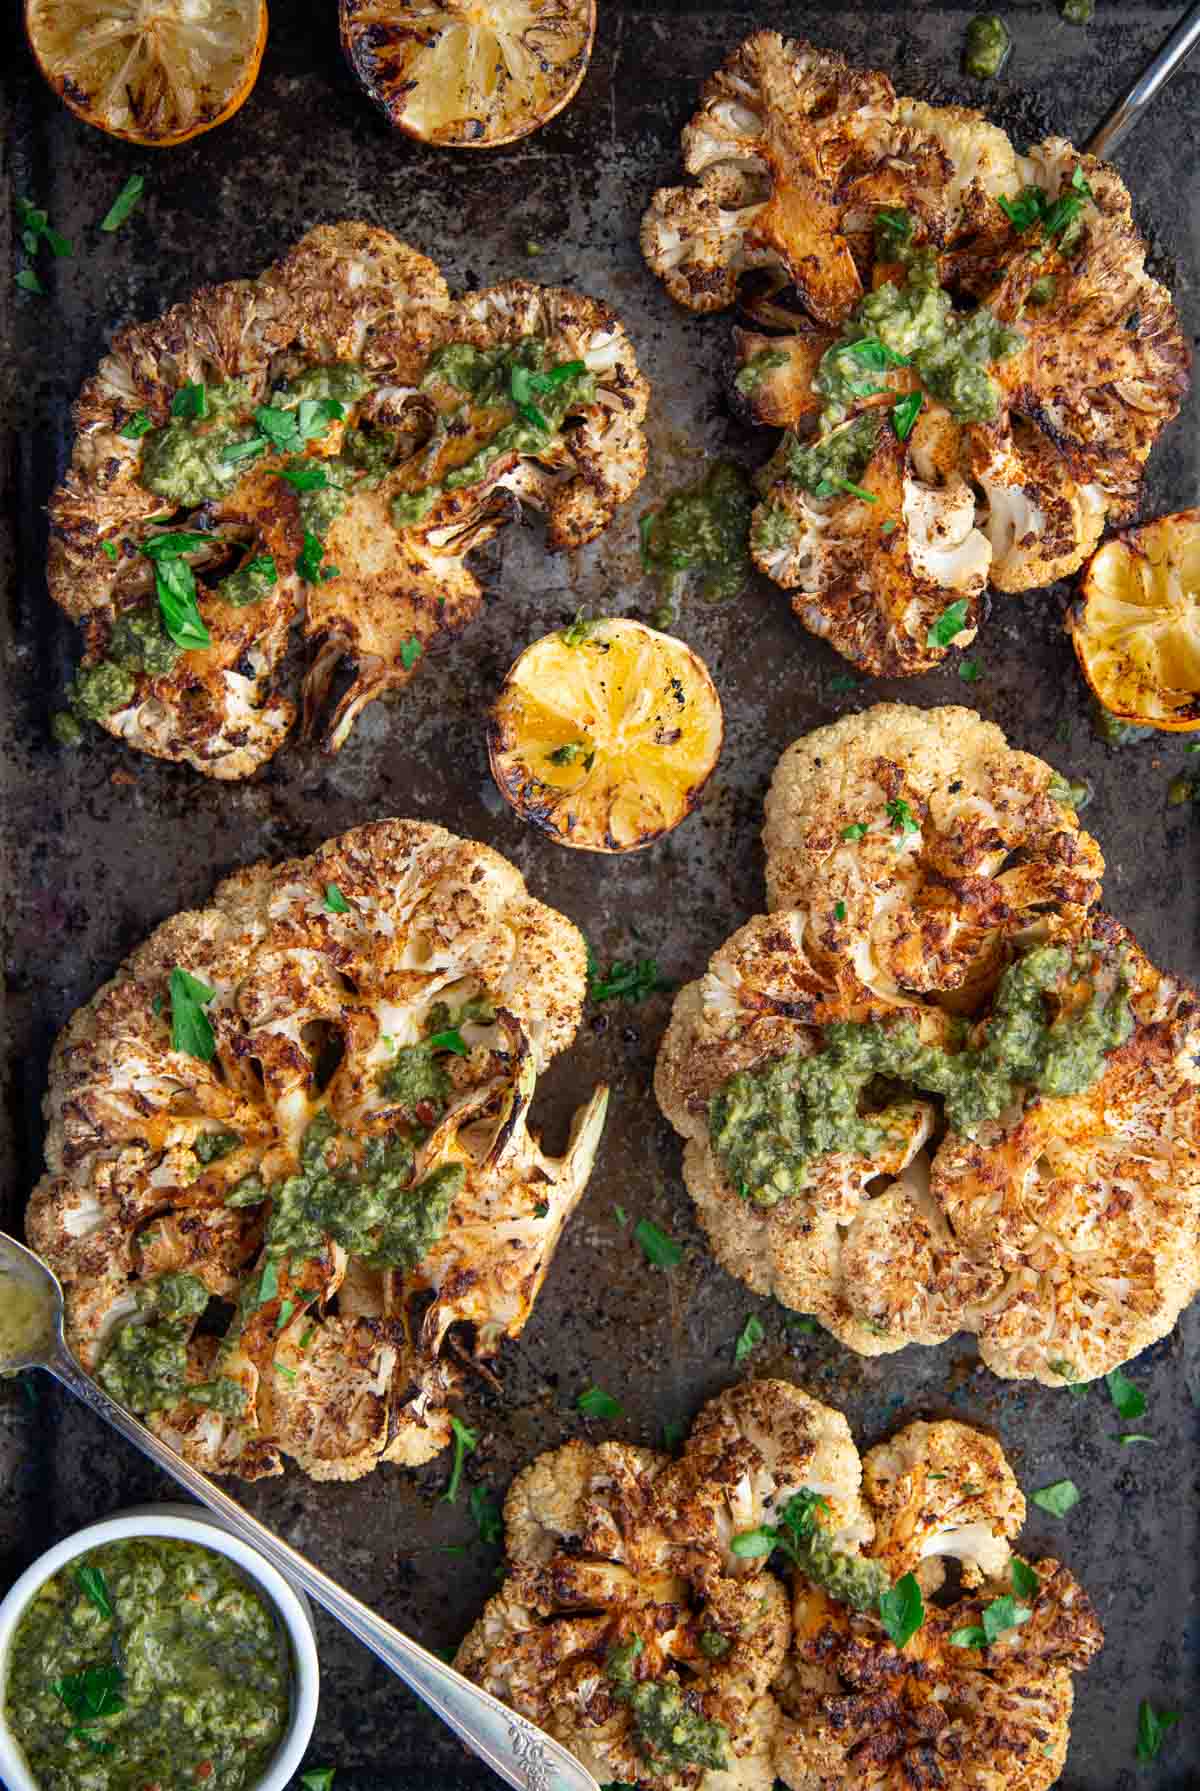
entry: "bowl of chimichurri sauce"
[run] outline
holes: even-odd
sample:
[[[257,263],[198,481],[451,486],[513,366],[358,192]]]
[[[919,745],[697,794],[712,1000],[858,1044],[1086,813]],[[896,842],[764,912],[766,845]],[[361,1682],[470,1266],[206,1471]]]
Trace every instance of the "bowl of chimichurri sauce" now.
[[[318,1665],[311,1620],[301,1599],[272,1565],[213,1520],[179,1507],[164,1506],[91,1525],[35,1561],[0,1604],[0,1669],[3,1691],[0,1725],[0,1779],[9,1791],[224,1791],[285,1791],[303,1758],[317,1715]]]

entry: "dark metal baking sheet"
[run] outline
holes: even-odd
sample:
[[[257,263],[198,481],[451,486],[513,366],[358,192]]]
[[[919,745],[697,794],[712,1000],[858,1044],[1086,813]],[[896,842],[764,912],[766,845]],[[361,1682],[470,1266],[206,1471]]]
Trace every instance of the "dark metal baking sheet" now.
[[[764,448],[730,421],[718,390],[729,320],[683,316],[639,262],[635,224],[650,191],[678,170],[678,136],[702,78],[753,23],[805,34],[890,70],[902,91],[977,104],[982,91],[956,73],[967,8],[911,1],[733,12],[603,5],[595,58],[580,95],[564,115],[524,144],[494,154],[430,153],[389,132],[340,65],[331,5],[273,0],[270,43],[256,89],[234,121],[174,152],[142,153],[86,129],[50,98],[21,49],[10,55],[8,177],[76,241],[76,258],[50,267],[45,301],[15,293],[10,263],[0,273],[14,351],[8,370],[6,548],[16,566],[3,614],[5,923],[8,935],[6,1224],[16,1230],[41,1154],[40,1102],[53,1032],[151,928],[236,866],[301,850],[370,817],[414,814],[490,842],[521,866],[535,892],[575,917],[602,956],[646,949],[680,980],[761,903],[760,802],[776,755],[797,734],[884,695],[927,704],[967,699],[1023,745],[1096,787],[1089,820],[1108,857],[1107,901],[1162,964],[1200,974],[1195,816],[1166,806],[1167,783],[1188,761],[1168,739],[1116,753],[1095,743],[1061,622],[1063,591],[997,600],[977,647],[985,677],[965,687],[951,670],[910,683],[836,692],[837,659],[800,630],[778,591],[758,584],[734,608],[688,604],[679,627],[711,664],[727,710],[726,750],[701,812],[652,852],[604,862],[552,846],[501,808],[487,771],[480,714],[518,648],[576,611],[648,613],[655,599],[637,569],[635,513],[721,450],[753,462]],[[314,223],[345,215],[382,223],[437,258],[458,289],[517,274],[578,284],[618,307],[654,384],[651,471],[641,496],[586,553],[550,560],[536,523],[504,535],[487,563],[488,610],[458,643],[434,654],[400,705],[371,707],[337,760],[294,744],[250,784],[221,787],[96,739],[74,757],[53,749],[45,726],[77,645],[44,593],[44,503],[69,449],[69,402],[115,326],[176,301],[199,283],[254,272]],[[864,1445],[906,1417],[947,1412],[995,1427],[1027,1489],[1070,1474],[1085,1496],[1066,1523],[1032,1510],[1027,1545],[1063,1555],[1097,1601],[1109,1642],[1080,1687],[1064,1787],[1084,1791],[1132,1788],[1136,1706],[1143,1695],[1185,1713],[1155,1772],[1135,1781],[1181,1791],[1200,1777],[1195,1681],[1197,1312],[1137,1363],[1154,1446],[1124,1450],[1102,1386],[1083,1398],[994,1380],[965,1341],[864,1362],[824,1337],[799,1337],[707,1259],[679,1175],[679,1151],[649,1092],[653,1057],[670,998],[594,1013],[539,1097],[549,1142],[561,1144],[567,1111],[603,1076],[616,1091],[599,1166],[523,1339],[502,1358],[503,1395],[471,1386],[466,1410],[483,1437],[466,1475],[499,1490],[531,1455],[583,1430],[573,1399],[593,1379],[619,1396],[628,1415],[612,1434],[646,1442],[734,1378],[733,1340],[752,1309],[767,1329],[754,1369],[786,1374],[844,1407]],[[445,1460],[413,1475],[386,1469],[351,1487],[313,1485],[296,1471],[245,1492],[254,1511],[391,1618],[435,1647],[452,1647],[493,1586],[495,1555],[472,1543],[465,1505],[439,1503]],[[0,1389],[0,1577],[6,1585],[49,1542],[89,1519],[170,1489],[94,1418],[44,1385],[34,1406],[14,1387]],[[1177,7],[1102,0],[1090,30],[1067,27],[1049,0],[1005,8],[1017,44],[1009,72],[987,92],[1000,120],[1027,142],[1057,130],[1081,141],[1167,33]],[[324,1690],[310,1762],[337,1765],[339,1791],[414,1785],[461,1791],[495,1782],[387,1675],[319,1615]],[[1179,76],[1119,158],[1146,233],[1193,336],[1200,318],[1197,175],[1200,64]],[[1194,398],[1151,462],[1147,512],[1195,502],[1198,407]],[[668,1276],[647,1269],[613,1205],[650,1216],[687,1244],[686,1262]],[[96,225],[132,171],[147,175],[146,199],[116,237]]]

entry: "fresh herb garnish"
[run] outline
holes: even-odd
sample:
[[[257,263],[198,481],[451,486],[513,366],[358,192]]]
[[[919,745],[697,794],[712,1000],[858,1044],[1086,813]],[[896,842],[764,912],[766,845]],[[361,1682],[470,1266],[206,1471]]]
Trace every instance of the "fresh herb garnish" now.
[[[1074,1482],[1067,1478],[1034,1492],[1031,1496],[1033,1503],[1050,1514],[1059,1517],[1064,1517],[1079,1501],[1081,1496]]]
[[[85,1595],[105,1619],[111,1620],[114,1614],[104,1573],[100,1568],[84,1563],[74,1568],[74,1578]]]
[[[96,1721],[118,1713],[126,1707],[119,1691],[124,1677],[120,1667],[115,1665],[95,1666],[74,1674],[67,1675],[51,1683],[50,1689],[61,1701],[78,1724],[89,1726]]]
[[[15,282],[19,288],[39,296],[45,296],[45,289],[35,271],[29,268],[19,270],[15,277]]]
[[[1136,1749],[1136,1759],[1141,1764],[1151,1764],[1157,1757],[1164,1743],[1168,1730],[1180,1720],[1179,1713],[1171,1710],[1155,1710],[1149,1701],[1144,1699],[1139,1703]]]
[[[150,431],[153,426],[151,419],[144,410],[138,410],[126,421],[119,432],[122,437],[129,440],[137,440]]]
[[[1043,235],[1048,241],[1057,236],[1065,238],[1070,228],[1075,222],[1084,200],[1095,197],[1081,169],[1077,164],[1069,186],[1053,202],[1040,187],[1026,187],[1013,201],[999,195],[998,202],[1015,230],[1022,234],[1039,224]]]
[[[962,659],[958,667],[958,676],[965,682],[972,683],[980,680],[983,674],[983,669],[980,661],[972,658]]]
[[[174,393],[171,404],[171,416],[177,419],[190,420],[204,419],[208,414],[208,398],[205,386],[198,382],[187,382]]]
[[[1032,1600],[1036,1598],[1040,1585],[1039,1578],[1035,1570],[1018,1557],[1013,1556],[1010,1565],[1010,1575],[1014,1593],[1022,1600]]]
[[[252,437],[239,441],[235,440],[226,444],[221,451],[222,462],[234,463],[260,454],[266,450],[267,442],[261,437]]]
[[[667,1269],[677,1266],[684,1256],[683,1248],[649,1219],[640,1219],[634,1229],[634,1235],[641,1247],[648,1262],[655,1266]]]
[[[457,1028],[452,1028],[430,1035],[427,1043],[433,1050],[450,1052],[461,1057],[468,1056],[470,1048]]]
[[[841,836],[844,841],[857,841],[865,837],[868,831],[868,826],[863,823],[852,823],[842,829]]]
[[[586,1418],[612,1420],[622,1416],[622,1409],[618,1401],[602,1389],[593,1385],[580,1394],[577,1399],[577,1408]]]
[[[163,625],[171,639],[184,650],[204,650],[212,645],[211,637],[199,609],[194,575],[188,561],[181,557],[168,557],[160,553],[153,556],[155,588]],[[145,544],[140,551],[148,553],[152,544]],[[159,542],[168,538],[158,537]]]
[[[673,991],[675,984],[661,976],[655,958],[645,957],[628,962],[617,960],[611,961],[607,974],[603,973],[599,962],[589,948],[588,955],[588,998],[597,1004],[616,999],[636,1004],[655,993]]]
[[[886,812],[894,828],[904,835],[916,834],[920,832],[920,827],[908,803],[901,799],[889,799],[886,803]]]
[[[969,601],[963,598],[950,605],[929,629],[927,635],[927,647],[947,647],[966,625],[969,612]]]
[[[269,1303],[278,1294],[278,1265],[272,1260],[268,1260],[263,1269],[255,1296],[255,1306],[260,1307]]]
[[[687,1431],[687,1424],[682,1421],[671,1421],[663,1425],[662,1436],[663,1448],[668,1452],[673,1452],[683,1440]]]
[[[907,440],[911,433],[923,404],[924,394],[918,389],[901,398],[893,407],[891,413],[892,426],[899,440]]]
[[[405,670],[410,670],[421,656],[423,649],[420,641],[414,635],[401,645],[400,654],[402,664]]]
[[[847,913],[847,908],[844,901],[838,900],[834,906],[834,913],[835,919],[839,922],[845,921]]]
[[[818,1513],[830,1509],[825,1497],[802,1488],[779,1511],[779,1525],[764,1525],[752,1530],[732,1535],[729,1545],[732,1554],[744,1558],[759,1558],[769,1555],[777,1548],[794,1560],[798,1559],[797,1543],[811,1536],[818,1523]]]
[[[289,1367],[279,1362],[275,1362],[274,1367],[275,1373],[294,1383],[297,1378],[296,1371]]]
[[[18,197],[14,201],[22,236],[22,243],[27,253],[34,254],[41,243],[45,243],[55,258],[70,258],[74,255],[72,243],[49,225],[47,214],[43,209],[34,206],[29,200]]]
[[[299,464],[275,469],[275,476],[285,481],[296,491],[303,492],[326,488],[330,482],[325,468],[318,461],[306,460]]]
[[[478,1443],[478,1434],[463,1423],[456,1416],[451,1416],[451,1425],[454,1441],[454,1452],[450,1477],[445,1491],[441,1496],[441,1502],[456,1502],[466,1455],[474,1451]]]
[[[625,1226],[628,1220],[628,1216],[623,1206],[618,1203],[614,1203],[614,1214],[618,1223],[621,1227]]]
[[[326,887],[324,897],[324,906],[328,911],[336,913],[346,913],[350,911],[350,907],[336,883],[329,883]]]
[[[736,1340],[734,1355],[735,1364],[741,1364],[765,1339],[765,1329],[760,1318],[755,1314],[750,1314]]]
[[[305,530],[302,551],[296,562],[296,573],[307,583],[315,583],[319,581],[324,552],[321,540],[314,532]]]
[[[584,643],[597,625],[596,620],[589,617],[582,611],[577,611],[573,621],[564,629],[560,631],[560,638],[567,647],[576,648]]]
[[[143,194],[145,183],[144,177],[137,173],[127,179],[100,225],[101,232],[113,233],[128,219]]]
[[[112,541],[106,540],[101,543],[101,548],[106,558],[115,563],[119,557],[117,547]]]
[[[476,1525],[480,1541],[486,1545],[495,1546],[502,1544],[504,1537],[504,1527],[500,1508],[484,1485],[477,1485],[471,1489],[468,1502],[470,1514]]]
[[[332,1767],[322,1767],[309,1770],[301,1774],[300,1781],[301,1785],[305,1787],[305,1791],[331,1791],[336,1769]]]
[[[1130,1432],[1126,1433],[1119,1433],[1117,1439],[1124,1447],[1136,1444],[1153,1444],[1156,1440],[1151,1436],[1144,1433]]]
[[[1028,1607],[1018,1604],[1013,1596],[1006,1594],[990,1602],[981,1612],[981,1626],[969,1626],[953,1631],[948,1639],[952,1644],[960,1647],[981,1648],[990,1646],[1004,1633],[1029,1621],[1033,1611]]]
[[[290,1320],[296,1308],[295,1302],[290,1298],[285,1298],[280,1305],[275,1328],[277,1332],[281,1332]]]
[[[216,990],[176,966],[170,973],[169,987],[171,1011],[172,1049],[189,1054],[203,1062],[211,1062],[216,1050],[215,1035],[205,1008],[215,998]]]
[[[1129,1420],[1142,1416],[1146,1409],[1146,1398],[1141,1389],[1119,1369],[1113,1369],[1105,1377],[1112,1404],[1121,1418]]]
[[[911,1571],[902,1576],[891,1589],[879,1596],[879,1616],[885,1630],[896,1648],[903,1648],[924,1622],[925,1612],[920,1586]]]

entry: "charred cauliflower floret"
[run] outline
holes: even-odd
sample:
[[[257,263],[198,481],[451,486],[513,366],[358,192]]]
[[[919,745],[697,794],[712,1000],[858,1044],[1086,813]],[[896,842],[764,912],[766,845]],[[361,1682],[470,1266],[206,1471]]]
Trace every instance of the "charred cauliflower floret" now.
[[[970,1000],[994,977],[1007,941],[1051,911],[1076,930],[1100,895],[1103,860],[1095,840],[1080,828],[1064,782],[1045,761],[1010,747],[1000,729],[958,705],[925,711],[907,705],[880,704],[802,737],[785,750],[776,768],[764,807],[768,898],[772,909],[798,910],[805,918],[806,934],[832,963],[847,962],[880,1000],[959,991]]]
[[[448,1401],[460,1377],[444,1346],[451,1327],[466,1326],[480,1358],[523,1329],[565,1222],[586,1185],[604,1121],[604,1089],[579,1114],[562,1160],[545,1157],[526,1123],[538,1072],[574,1038],[585,992],[585,944],[567,919],[530,898],[518,873],[494,851],[419,822],[385,821],[344,834],[307,859],[244,870],[221,884],[208,908],[167,920],[62,1032],[55,1049],[48,1103],[47,1170],[27,1209],[27,1234],[64,1283],[69,1344],[104,1385],[201,1466],[250,1478],[278,1471],[289,1453],[315,1478],[353,1479],[384,1459],[417,1466],[450,1441]],[[214,1297],[236,1305],[223,1336],[195,1328]]]
[[[984,1433],[956,1421],[946,1420],[934,1423],[916,1422],[905,1427],[895,1438],[870,1450],[863,1460],[864,1492],[876,1522],[872,1553],[885,1562],[892,1580],[912,1571],[927,1592],[936,1591],[943,1580],[942,1560],[950,1556],[961,1563],[962,1583],[969,1588],[1003,1577],[1009,1566],[1011,1540],[1024,1524],[1026,1503],[1000,1446]]]
[[[495,534],[523,501],[547,512],[550,548],[579,547],[599,534],[644,475],[647,389],[620,321],[602,304],[570,291],[515,282],[453,302],[435,265],[379,228],[349,223],[317,228],[257,279],[203,289],[153,323],[125,327],[78,400],[72,465],[51,501],[50,594],[84,629],[87,653],[69,695],[74,721],[92,719],[138,748],[220,778],[243,778],[273,755],[295,721],[295,706],[281,690],[290,633],[298,625],[311,651],[302,693],[305,726],[314,728],[340,664],[351,661],[354,675],[322,729],[327,750],[342,746],[364,704],[408,681],[427,648],[473,619],[483,595],[466,557]]]
[[[898,98],[881,72],[857,69],[807,43],[758,32],[705,85],[700,109],[682,134],[685,166],[699,184],[657,192],[642,222],[642,253],[676,300],[694,310],[724,309],[737,300],[767,331],[734,331],[733,402],[747,419],[787,431],[765,471],[750,538],[755,565],[787,590],[803,623],[869,675],[915,675],[972,638],[985,585],[1016,593],[1072,574],[1092,552],[1106,519],[1128,520],[1153,441],[1178,410],[1188,382],[1189,351],[1168,291],[1148,276],[1128,193],[1115,171],[1053,138],[1023,156],[978,113]]]
[[[1066,1761],[1073,1672],[1085,1668],[1103,1639],[1084,1593],[1056,1561],[1028,1564],[1009,1551],[1025,1505],[998,1444],[957,1422],[913,1423],[860,1459],[843,1416],[787,1382],[767,1380],[730,1388],[704,1407],[677,1462],[629,1445],[573,1442],[539,1458],[516,1477],[506,1503],[507,1578],[457,1653],[458,1668],[566,1744],[603,1783],[681,1791],[768,1791],[777,1775],[797,1791],[950,1785],[1045,1791]],[[915,1601],[895,1583],[916,1572],[929,1599],[940,1589],[939,1556],[962,1560],[962,1588],[947,1605]],[[891,1609],[902,1590],[907,1620]]]
[[[1084,1671],[1103,1643],[1102,1631],[1086,1596],[1066,1570],[1048,1558],[1025,1570],[1036,1575],[1037,1592],[1020,1603],[1008,1578],[990,1582],[980,1593],[945,1608],[927,1608],[923,1625],[902,1650],[895,1647],[872,1618],[854,1613],[796,1577],[792,1650],[776,1690],[782,1707],[775,1761],[776,1772],[790,1791],[908,1791],[914,1786],[1004,1787],[1004,1791],[1042,1791],[1057,1782],[1066,1761],[1075,1672]],[[1020,1615],[987,1646],[983,1624],[999,1605],[1000,1616]],[[974,1631],[979,1643],[957,1646],[951,1638]]]
[[[1060,1385],[1106,1373],[1165,1333],[1200,1287],[1195,1238],[1200,1167],[1200,997],[1149,964],[1125,930],[1097,909],[1102,859],[1069,805],[1069,787],[1040,760],[1009,749],[1000,731],[968,711],[882,705],[798,740],[781,759],[767,803],[768,888],[775,911],[746,923],[713,957],[704,977],[680,990],[660,1049],[654,1086],[661,1109],[684,1140],[683,1175],[718,1261],[753,1288],[817,1319],[850,1347],[869,1356],[976,1332],[982,1358],[1000,1374]]]
[[[455,1665],[563,1743],[604,1783],[711,1791],[770,1791],[777,1709],[768,1689],[783,1663],[789,1632],[786,1597],[778,1580],[711,1577],[702,1589],[689,1579],[664,1486],[668,1458],[624,1445],[574,1442],[539,1458],[515,1479],[505,1505],[509,1577],[462,1644]]]

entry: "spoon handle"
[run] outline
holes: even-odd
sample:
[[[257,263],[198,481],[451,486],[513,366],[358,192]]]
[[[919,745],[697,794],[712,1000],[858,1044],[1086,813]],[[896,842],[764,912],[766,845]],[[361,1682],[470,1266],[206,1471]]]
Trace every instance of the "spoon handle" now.
[[[1099,158],[1109,156],[1131,131],[1150,102],[1200,41],[1200,4],[1196,4],[1186,14],[1126,95],[1085,145],[1087,152]]]
[[[61,1345],[44,1365],[58,1380],[210,1510],[220,1515],[240,1538],[262,1554],[346,1628],[427,1703],[462,1740],[516,1791],[599,1791],[594,1778],[574,1756],[544,1732],[387,1623],[272,1532],[105,1393]]]

